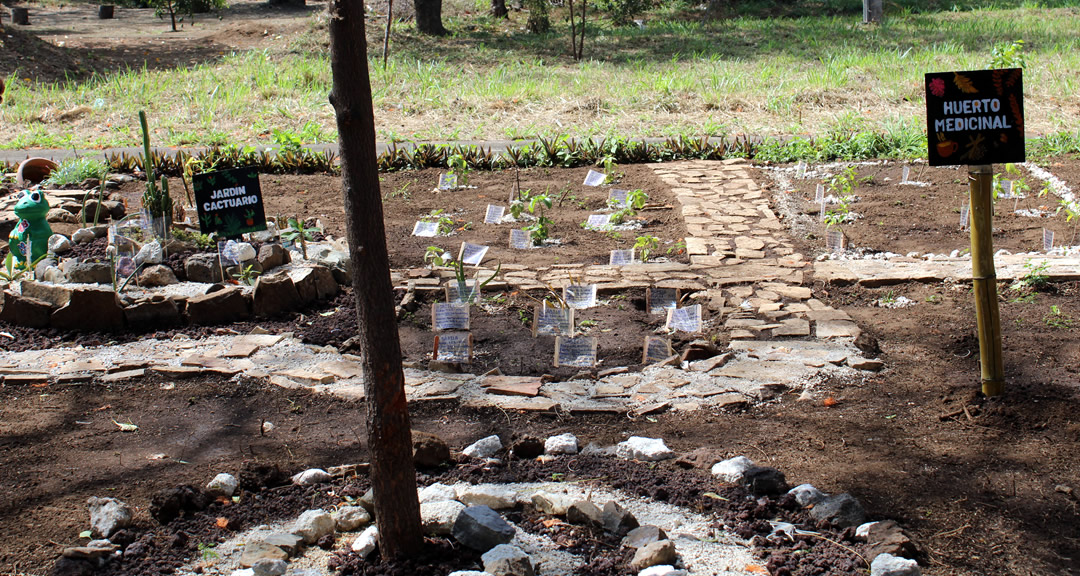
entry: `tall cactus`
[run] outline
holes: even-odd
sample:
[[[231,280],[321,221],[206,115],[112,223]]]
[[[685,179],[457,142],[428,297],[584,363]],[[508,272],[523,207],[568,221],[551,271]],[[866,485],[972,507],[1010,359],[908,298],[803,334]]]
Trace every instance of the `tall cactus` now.
[[[160,188],[157,184],[154,172],[153,159],[151,155],[149,140],[149,132],[145,111],[139,111],[139,118],[143,137],[144,159],[144,169],[146,173],[147,181],[146,190],[142,197],[142,203],[153,219],[162,221],[161,230],[155,230],[155,233],[159,233],[164,237],[168,232],[172,218],[172,201],[169,194],[167,177],[162,176]]]

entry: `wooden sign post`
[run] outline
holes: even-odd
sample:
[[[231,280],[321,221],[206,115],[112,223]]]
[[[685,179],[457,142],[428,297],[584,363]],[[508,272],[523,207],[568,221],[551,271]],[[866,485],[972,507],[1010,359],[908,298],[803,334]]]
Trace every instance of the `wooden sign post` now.
[[[980,352],[982,391],[987,397],[1004,393],[1004,373],[992,234],[993,202],[992,194],[993,164],[1025,161],[1022,74],[1022,69],[995,70],[931,73],[925,74],[928,136],[928,162],[930,166],[965,164],[969,165],[971,252]]]

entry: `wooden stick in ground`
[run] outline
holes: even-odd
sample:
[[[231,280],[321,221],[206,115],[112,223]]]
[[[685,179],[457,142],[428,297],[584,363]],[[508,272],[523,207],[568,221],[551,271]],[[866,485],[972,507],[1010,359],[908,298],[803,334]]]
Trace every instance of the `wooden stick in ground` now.
[[[400,346],[395,311],[376,158],[374,117],[368,66],[363,3],[358,0],[332,0],[328,8],[333,86],[329,99],[335,110],[339,136],[345,211],[358,323],[358,335],[367,404],[367,427],[375,516],[379,521],[380,551],[384,559],[417,555],[423,545],[409,417],[406,403]]]
[[[389,39],[391,34],[391,29],[393,17],[392,13],[393,11],[393,0],[388,0],[387,17],[386,25],[384,35],[382,61],[384,72],[387,68]]]
[[[980,361],[983,393],[988,396],[995,396],[1004,393],[1004,373],[992,233],[993,206],[992,195],[992,165],[976,165],[969,168],[971,251],[973,275],[973,289],[975,298],[980,351]]]

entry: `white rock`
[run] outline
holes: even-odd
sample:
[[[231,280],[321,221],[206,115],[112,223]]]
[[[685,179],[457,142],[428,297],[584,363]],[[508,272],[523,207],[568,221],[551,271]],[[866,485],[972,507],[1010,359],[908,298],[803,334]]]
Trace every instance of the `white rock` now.
[[[320,509],[305,511],[295,522],[291,531],[294,534],[302,538],[306,544],[312,544],[318,541],[321,537],[334,532],[336,524],[331,515]]]
[[[432,502],[451,501],[456,500],[457,496],[456,491],[449,486],[440,483],[436,483],[420,489],[419,496],[419,502],[422,504]]]
[[[250,567],[245,569],[241,569],[235,570],[229,574],[231,576],[254,576],[254,571]]]
[[[240,262],[247,262],[257,258],[257,253],[253,246],[249,243],[243,242],[237,243],[237,255]]]
[[[534,568],[530,556],[515,546],[507,544],[500,544],[483,554],[482,559],[485,571],[498,576],[534,576]]]
[[[916,561],[896,556],[886,553],[882,553],[875,557],[871,564],[871,576],[921,576],[921,571]]]
[[[299,485],[312,485],[330,481],[331,477],[325,470],[314,468],[303,471],[297,474],[292,477],[292,483]]]
[[[373,525],[365,529],[352,543],[351,549],[362,557],[366,557],[375,550],[378,540],[378,532],[377,527]]]
[[[478,571],[470,570],[465,571],[456,571],[449,574],[448,576],[495,576],[487,572]]]
[[[754,463],[749,459],[744,456],[738,456],[733,458],[722,461],[714,465],[711,470],[712,474],[727,483],[738,483],[741,479],[745,471],[755,466]]]
[[[118,499],[91,497],[86,501],[89,509],[91,529],[94,535],[106,539],[118,530],[131,525],[133,520],[133,513],[129,506]]]
[[[226,473],[219,473],[206,485],[206,489],[213,492],[219,492],[230,498],[239,486],[239,480],[233,475]]]
[[[567,494],[551,493],[536,493],[531,498],[531,502],[536,509],[545,514],[559,516],[565,516],[569,507],[580,500]]]
[[[496,434],[477,441],[463,450],[463,454],[470,457],[477,458],[489,458],[494,456],[503,446],[500,439]]]
[[[163,251],[161,246],[156,239],[143,245],[135,257],[135,261],[136,265],[148,265],[161,263],[163,258]]]
[[[516,492],[501,486],[489,484],[483,484],[474,486],[467,486],[458,490],[457,495],[458,500],[468,506],[486,506],[495,510],[511,508],[515,506]]]
[[[252,567],[254,576],[283,576],[289,567],[286,561],[278,559],[263,559],[256,562]]]
[[[429,534],[448,535],[452,533],[453,526],[459,515],[467,507],[463,504],[453,500],[422,503],[420,507],[421,520],[424,532]]]
[[[578,440],[574,434],[566,433],[547,438],[545,442],[545,454],[553,455],[570,454],[578,454]]]
[[[865,542],[868,538],[870,529],[878,522],[875,521],[871,522],[867,522],[856,527],[855,537]]]
[[[72,241],[77,244],[82,244],[92,242],[96,237],[93,231],[88,228],[81,228],[74,231],[71,237]]]
[[[273,423],[269,421],[265,421],[262,425],[262,430],[263,434],[267,434],[273,431],[275,427]]]
[[[667,447],[662,439],[654,439],[650,438],[634,436],[616,446],[616,455],[621,458],[648,461],[656,461],[673,458],[676,454]]]
[[[61,234],[54,234],[48,238],[48,252],[55,254],[62,254],[71,250],[72,244],[70,240],[65,236]]]
[[[678,569],[670,565],[657,565],[645,569],[639,572],[637,576],[685,576],[688,574],[686,570]]]
[[[788,491],[796,500],[799,505],[804,507],[819,503],[828,496],[810,484],[801,484]]]
[[[371,522],[371,515],[361,506],[343,506],[332,512],[331,517],[335,520],[336,530],[344,532],[351,532]]]

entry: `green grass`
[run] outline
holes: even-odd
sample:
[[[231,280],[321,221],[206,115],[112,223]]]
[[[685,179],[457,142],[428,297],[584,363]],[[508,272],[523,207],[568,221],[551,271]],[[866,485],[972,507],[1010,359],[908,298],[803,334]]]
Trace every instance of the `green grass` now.
[[[462,13],[475,6],[446,3],[444,23],[455,33],[446,39],[421,37],[408,25],[396,25],[387,69],[381,67],[381,28],[368,29],[377,136],[386,141],[538,137],[551,135],[647,137],[754,134],[791,140],[775,146],[775,159],[805,156],[798,150],[811,140],[845,157],[892,150],[889,155],[920,156],[924,147],[922,74],[930,71],[985,68],[995,45],[1025,40],[1025,109],[1029,138],[1050,135],[1028,147],[1035,154],[1076,152],[1080,146],[1080,110],[1071,105],[1080,86],[1080,11],[1075,0],[1041,5],[1007,2],[994,9],[920,2],[902,10],[890,4],[883,25],[863,27],[858,2],[820,3],[818,16],[805,15],[803,5],[748,4],[730,19],[709,21],[682,5],[667,5],[646,16],[647,28],[616,28],[596,19],[590,23],[583,63],[569,59],[569,32],[559,14],[551,14],[555,32],[541,36],[525,34],[520,12],[508,23]],[[305,36],[294,40],[288,51],[232,53],[202,65],[170,71],[131,70],[76,83],[37,85],[12,76],[0,115],[0,146],[11,148],[131,146],[138,142],[136,110],[146,109],[151,119],[154,144],[175,145],[271,142],[273,129],[304,131],[306,142],[336,138],[333,111],[326,99],[331,87],[324,15],[315,15]],[[72,124],[42,124],[37,120],[45,110],[59,111],[88,104],[93,112]]]

